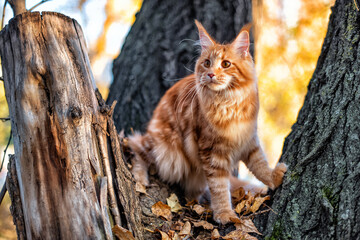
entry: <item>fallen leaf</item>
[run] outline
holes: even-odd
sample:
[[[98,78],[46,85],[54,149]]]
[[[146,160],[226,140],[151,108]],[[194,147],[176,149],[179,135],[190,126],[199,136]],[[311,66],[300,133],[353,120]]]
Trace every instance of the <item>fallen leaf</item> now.
[[[246,196],[246,200],[247,199],[249,203],[252,203],[254,199],[254,197],[252,193],[252,192],[249,191]]]
[[[206,221],[202,220],[203,221],[196,222],[192,222],[192,224],[196,227],[200,227],[200,226],[207,230],[211,230],[214,229],[214,226],[210,223]]]
[[[146,191],[146,187],[142,184],[140,182],[136,182],[135,188],[136,192],[141,192],[139,193],[147,194]]]
[[[230,217],[230,221],[234,223],[241,223],[241,222],[240,218],[234,217]]]
[[[198,203],[198,201],[196,200],[192,200],[189,202],[187,202],[185,206],[190,207]]]
[[[172,239],[168,236],[169,235],[164,232],[158,229],[155,230],[155,231],[160,233],[161,235],[161,240],[170,240]]]
[[[231,192],[231,196],[233,200],[235,203],[240,201],[241,200],[245,197],[245,192],[244,188],[241,187]]]
[[[251,219],[241,219],[239,223],[235,223],[236,230],[240,230],[248,233],[252,232],[253,233],[258,233],[256,234],[262,235],[258,230],[254,224]]]
[[[204,213],[206,209],[200,205],[199,204],[195,204],[192,209],[199,215],[203,214]]]
[[[175,234],[172,240],[181,240],[182,238],[178,235],[179,234],[175,232]]]
[[[257,238],[252,236],[245,232],[241,230],[237,230],[233,231],[227,234],[227,235],[221,238],[225,239],[240,240],[257,240]]]
[[[211,237],[212,240],[215,240],[220,238],[221,236],[219,233],[218,229],[214,229],[212,232]]]
[[[239,214],[243,211],[247,200],[243,200],[238,204],[236,205],[235,212]]]
[[[130,231],[118,225],[115,225],[112,229],[112,231],[117,238],[118,236],[118,239],[125,240],[135,240],[135,239]]]
[[[151,233],[155,233],[155,231],[148,228],[145,228],[143,229]]]
[[[168,233],[167,233],[170,238],[173,239],[174,235],[175,235],[175,231],[171,230],[169,230]]]
[[[249,210],[253,213],[255,213],[260,207],[263,203],[265,201],[270,199],[270,196],[267,196],[263,197],[256,197],[253,204],[252,205]]]
[[[243,214],[244,215],[248,214],[250,211],[251,201],[253,200],[249,199],[251,200],[245,200],[245,210]]]
[[[177,221],[172,223],[171,228],[172,229],[178,231],[180,231],[184,225],[184,223],[179,220]]]
[[[171,209],[170,206],[169,206],[165,204],[160,201],[153,205],[151,209],[154,214],[158,217],[160,216],[164,218],[169,221],[171,221],[172,217]]]
[[[172,193],[169,198],[165,199],[167,200],[167,205],[170,206],[171,210],[171,212],[175,212],[175,213],[181,210],[182,210],[182,207],[179,203],[178,196],[177,198],[176,194]]]
[[[187,221],[184,225],[179,233],[180,236],[189,235],[190,235],[191,231],[191,225],[189,221]]]

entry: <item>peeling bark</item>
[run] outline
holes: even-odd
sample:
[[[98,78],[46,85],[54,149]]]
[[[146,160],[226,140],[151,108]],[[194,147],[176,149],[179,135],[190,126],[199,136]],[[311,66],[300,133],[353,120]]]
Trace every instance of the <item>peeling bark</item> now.
[[[310,82],[304,104],[299,114],[298,118],[284,144],[281,160],[287,163],[289,168],[281,188],[276,191],[273,197],[272,207],[277,214],[271,212],[267,217],[263,217],[257,221],[266,239],[360,239],[360,207],[359,203],[360,191],[358,183],[360,179],[360,143],[359,139],[360,119],[360,93],[359,74],[360,64],[359,60],[360,52],[359,44],[360,40],[360,16],[353,1],[337,0],[332,10],[327,33],[317,65],[316,69]]]
[[[15,226],[16,226],[16,230],[18,239],[21,240],[26,239],[26,235],[25,228],[24,218],[21,201],[18,180],[17,176],[15,163],[15,159],[14,155],[11,155],[9,159],[8,167],[8,171],[6,180],[6,184],[11,202],[11,204],[10,211],[13,217],[13,221]]]

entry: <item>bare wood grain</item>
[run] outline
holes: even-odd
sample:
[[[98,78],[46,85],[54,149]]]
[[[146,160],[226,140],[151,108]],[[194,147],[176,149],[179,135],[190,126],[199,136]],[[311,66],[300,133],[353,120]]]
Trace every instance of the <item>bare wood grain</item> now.
[[[104,215],[104,198],[99,199],[97,185],[107,186],[102,179],[100,184],[93,167],[100,158],[95,133],[92,127],[93,115],[99,114],[99,108],[94,92],[94,84],[91,72],[84,39],[80,27],[77,22],[61,14],[45,12],[41,14],[37,12],[21,14],[12,19],[0,34],[0,52],[4,76],[6,96],[9,106],[15,149],[15,162],[26,233],[26,239],[87,239],[91,238],[102,239],[111,239],[112,235],[108,214]]]

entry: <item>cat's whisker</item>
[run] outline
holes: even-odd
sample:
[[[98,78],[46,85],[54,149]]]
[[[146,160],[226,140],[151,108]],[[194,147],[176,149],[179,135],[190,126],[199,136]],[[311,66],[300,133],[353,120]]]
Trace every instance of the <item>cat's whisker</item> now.
[[[186,41],[193,42],[195,46],[196,45],[201,45],[197,42],[199,42],[199,40],[189,39],[182,39],[179,43],[179,45]]]
[[[193,112],[193,104],[195,97],[196,99],[198,95],[196,89],[196,87],[191,101],[191,108],[190,106],[191,110],[192,120],[193,120],[194,113]]]
[[[185,94],[184,96],[182,91],[181,93],[179,93],[174,103],[175,106],[175,110],[176,112],[178,107],[182,101],[183,98],[187,96],[186,95],[190,92],[185,93]],[[194,87],[193,86],[196,84],[194,83],[190,82],[192,83],[187,84],[184,89],[183,91],[184,91],[189,87],[190,89]],[[181,101],[178,101],[179,100]]]
[[[194,71],[188,68],[184,65],[182,66],[188,71],[192,73],[194,73]]]
[[[173,78],[175,79],[167,78],[163,78],[164,81],[169,82],[176,82],[182,79],[183,78]]]
[[[177,110],[181,103],[186,100],[187,97],[190,93],[195,85],[195,83],[190,83],[186,85],[184,89],[190,88],[190,92],[189,90],[188,92],[184,94],[180,93],[175,101],[175,106],[176,106],[175,110],[177,113]],[[180,101],[179,99],[180,96]]]
[[[192,85],[190,89],[182,98],[181,98],[177,106],[178,106],[176,109],[176,113],[179,108],[178,107],[180,107],[180,113],[182,112],[184,105],[189,96],[191,96],[192,92],[194,91],[194,87]],[[189,86],[188,84],[187,86]]]

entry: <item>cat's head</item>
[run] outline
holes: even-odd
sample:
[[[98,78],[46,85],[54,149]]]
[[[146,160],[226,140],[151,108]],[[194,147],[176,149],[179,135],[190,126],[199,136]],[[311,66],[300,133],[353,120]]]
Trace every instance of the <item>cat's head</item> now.
[[[215,92],[226,91],[243,88],[247,86],[255,81],[254,64],[251,56],[249,52],[249,33],[247,29],[242,29],[241,31],[232,43],[228,44],[219,44],[209,35],[205,29],[199,22],[195,20],[199,33],[199,37],[201,49],[201,54],[195,66],[195,72],[197,83],[202,89],[206,89]]]

